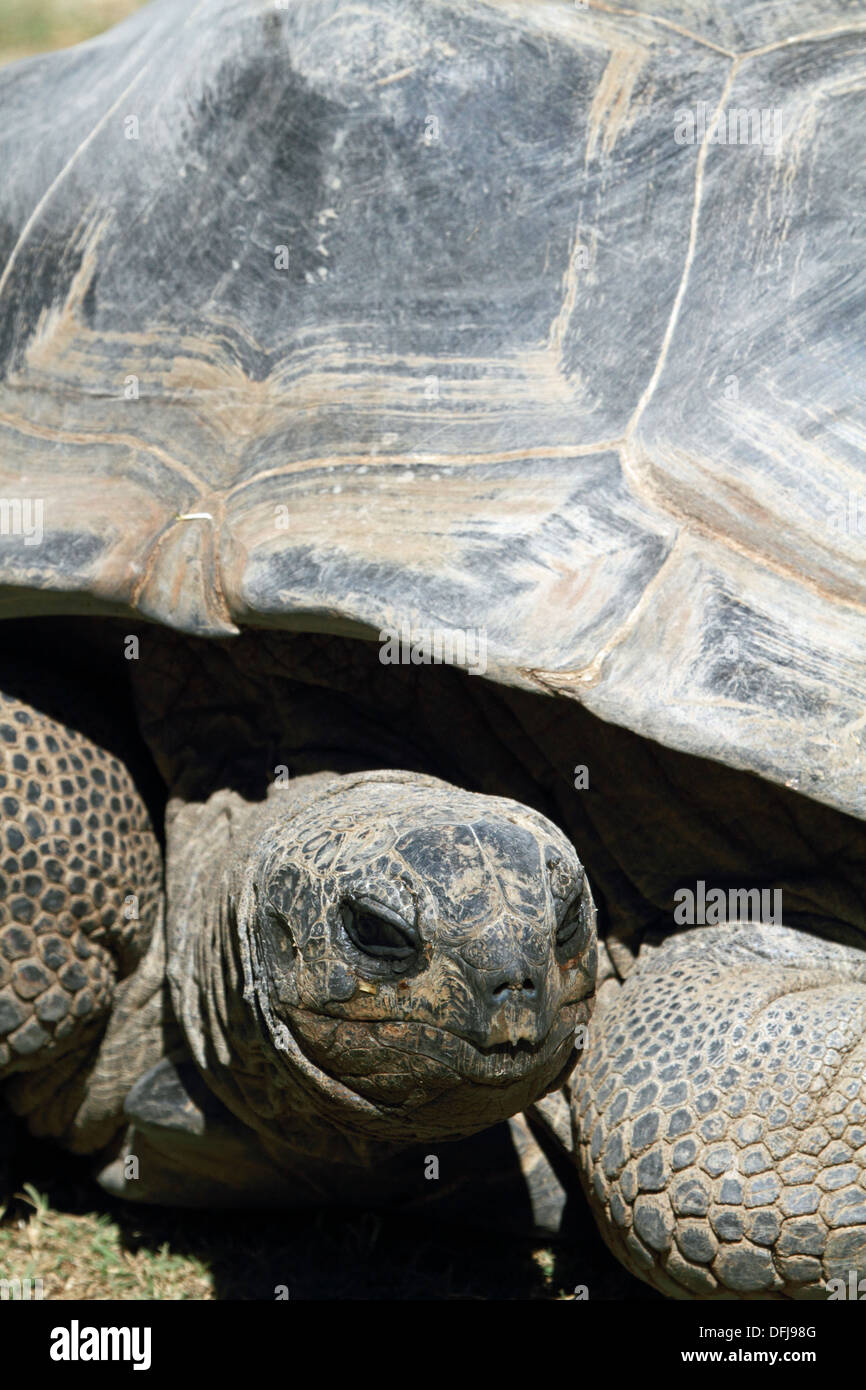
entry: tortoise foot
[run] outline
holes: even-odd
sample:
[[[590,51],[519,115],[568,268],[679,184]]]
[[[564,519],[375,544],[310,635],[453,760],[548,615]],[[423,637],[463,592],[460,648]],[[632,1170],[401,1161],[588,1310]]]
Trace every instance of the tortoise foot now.
[[[0,1074],[6,1102],[17,1115],[26,1116],[33,1133],[60,1137],[80,1102],[87,1059],[105,1026],[120,982],[132,973],[147,944],[161,905],[161,853],[145,802],[128,767],[111,750],[111,723],[91,736],[85,697],[73,688],[68,693],[69,723],[53,715],[52,674],[4,660],[3,688],[0,692],[0,790],[2,802],[4,860],[0,877]]]
[[[670,1296],[689,1299],[826,1298],[866,1273],[866,954],[780,926],[736,924],[685,932],[641,956],[632,974],[592,1022],[586,1057],[574,1076],[573,1093],[583,1181],[605,1240],[631,1271]]]

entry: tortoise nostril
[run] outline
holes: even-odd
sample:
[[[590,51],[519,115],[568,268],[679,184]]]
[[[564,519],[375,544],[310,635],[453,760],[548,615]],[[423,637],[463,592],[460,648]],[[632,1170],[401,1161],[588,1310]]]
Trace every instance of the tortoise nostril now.
[[[492,990],[492,996],[498,1002],[504,1002],[508,994],[513,992],[528,998],[534,998],[536,993],[536,987],[534,982],[531,978],[527,977],[520,981],[509,978],[500,981]]]

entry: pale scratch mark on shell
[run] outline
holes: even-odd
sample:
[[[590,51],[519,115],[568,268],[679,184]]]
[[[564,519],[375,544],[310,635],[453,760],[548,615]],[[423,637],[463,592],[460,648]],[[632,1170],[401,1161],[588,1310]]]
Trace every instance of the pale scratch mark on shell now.
[[[667,572],[677,559],[682,537],[681,532],[675,538],[670,550],[654,575],[644,589],[638,601],[625,618],[618,629],[597,653],[589,664],[577,670],[553,671],[530,668],[521,670],[522,675],[547,689],[558,693],[579,692],[597,684],[601,677],[603,664],[612,651],[619,647],[634,630],[666,576]]]
[[[525,0],[475,0],[476,5],[492,12],[499,22],[506,21],[512,23],[527,35],[531,34],[544,41],[549,53],[551,42],[585,52],[587,48],[595,47],[608,51],[634,41],[634,26],[623,24],[620,12],[600,5],[581,10],[567,3],[529,3]],[[644,46],[655,44],[657,37],[651,26],[647,25],[639,40]]]
[[[782,136],[774,150],[774,166],[772,176],[765,181],[763,191],[758,187],[748,223],[755,233],[756,256],[762,245],[766,245],[769,260],[775,254],[781,265],[782,248],[790,232],[792,220],[791,211],[795,182],[804,158],[811,155],[812,169],[808,177],[805,197],[798,209],[798,217],[809,210],[813,182],[816,147],[815,141],[821,105],[826,95],[822,90],[813,94],[799,112],[796,127],[791,131],[791,113],[783,111]],[[778,199],[780,204],[779,219],[774,233],[773,207],[774,199]],[[802,246],[794,271],[795,280],[803,250]],[[759,234],[758,228],[763,227],[769,230]]]
[[[85,298],[98,268],[97,253],[103,235],[110,223],[110,218],[106,216],[85,226],[78,240],[81,253],[81,262],[73,277],[63,302],[43,306],[24,353],[27,365],[38,370],[50,370],[53,362],[67,350],[81,328],[81,315]]]
[[[606,4],[601,0],[587,0],[589,9],[619,17],[631,17],[670,30],[698,44],[731,59],[744,59],[762,56],[781,48],[807,42],[816,42],[850,33],[862,32],[866,27],[866,21],[861,23],[846,21],[829,29],[806,31],[747,50],[735,50],[729,49],[671,20],[635,9]]]
[[[293,60],[300,70],[305,70],[309,75],[315,66],[317,50],[321,52],[327,41],[325,31],[333,25],[351,26],[352,19],[369,18],[372,22],[369,33],[375,32],[375,24],[383,21],[383,16],[372,7],[361,4],[336,5],[335,11],[314,25],[306,36],[293,49]],[[393,52],[412,49],[417,42],[417,35],[413,30],[411,23],[392,13],[384,20],[388,27],[389,45]],[[388,61],[389,57],[381,47],[376,57]],[[363,63],[365,54],[359,50],[358,56]],[[369,45],[369,36],[366,41]]]
[[[200,494],[206,489],[206,484],[192,469],[156,445],[145,441],[135,436],[122,433],[76,432],[41,426],[0,411],[0,424],[18,433],[53,442],[77,445],[94,444],[125,447],[135,452],[148,453],[160,461],[168,470],[185,480]]]
[[[462,453],[458,455],[446,453],[430,454],[421,459],[415,454],[394,454],[376,457],[375,462],[378,466],[397,467],[416,467],[420,464],[462,469],[480,465],[534,459],[565,459],[615,451],[622,442],[605,440],[577,446],[543,446],[533,449],[521,449],[478,454]],[[347,468],[371,464],[371,455],[368,449],[339,456],[327,456],[317,459],[306,458],[261,471],[238,482],[225,493],[226,500],[251,487],[273,478],[306,472],[319,467]]]
[[[0,299],[3,294],[21,249],[48,203],[83,153],[121,107],[146,72],[156,55],[154,52],[142,65],[129,83],[104,113],[68,158],[34,207],[21,230],[0,277]]]
[[[634,86],[649,52],[639,45],[613,49],[593,98],[589,113],[585,168],[595,156],[600,141],[603,155],[610,155],[620,135],[629,130],[638,112],[631,104]]]
[[[610,155],[619,136],[631,129],[639,109],[631,104],[634,86],[648,55],[648,50],[638,45],[617,49],[612,51],[590,108],[584,167],[595,157],[599,139],[603,155]],[[587,255],[587,269],[594,264],[598,234],[596,228],[591,231],[591,253],[582,240],[582,225],[578,219],[565,274],[561,307],[550,326],[547,349],[555,359],[558,371],[563,372],[562,356],[565,338],[576,305],[582,254]]]
[[[582,253],[586,252],[587,272],[594,266],[596,254],[598,235],[597,227],[590,231],[590,250],[583,241],[583,228],[579,219],[569,255],[569,261],[564,278],[563,297],[559,311],[550,326],[547,350],[556,360],[560,373],[563,373],[562,357],[565,339],[575,308],[579,281],[578,273],[581,267]],[[587,281],[592,277],[588,272]]]
[[[781,198],[784,205],[792,206],[795,181],[805,160],[810,160],[805,192],[798,208],[798,219],[811,209],[815,169],[818,165],[818,135],[825,108],[832,101],[851,92],[861,92],[866,84],[866,68],[856,72],[846,71],[835,80],[823,82],[819,88],[810,90],[807,98],[800,104],[795,126],[787,111],[783,113],[782,137],[775,149],[774,178],[766,183],[766,222],[770,221],[772,197],[777,195],[781,179]],[[787,239],[792,223],[791,212],[785,212],[779,236],[780,243]],[[793,281],[795,284],[806,243],[804,238],[795,264]]]
[[[746,50],[737,56],[744,61],[748,59],[757,58],[786,47],[809,42],[818,42],[838,37],[847,33],[858,33],[866,31],[866,21],[859,23],[846,22],[831,29],[809,31],[783,39],[774,41],[751,50]]]
[[[399,71],[389,75],[383,78],[377,79],[374,85],[378,87],[383,87],[402,80],[417,70],[414,66],[408,66]]]
[[[630,439],[654,391],[665,364],[685,295],[696,249],[703,187],[704,170],[710,146],[709,139],[716,129],[720,117],[727,103],[740,60],[735,60],[729,70],[705,139],[699,150],[696,163],[695,186],[690,224],[689,238],[683,271],[671,311],[656,365],[625,432],[626,440]]]
[[[738,56],[733,52],[694,32],[670,20],[630,8],[621,7],[605,4],[600,0],[588,0],[589,9],[619,16],[637,18],[670,30],[691,41],[729,58]]]
[[[633,492],[649,506],[659,510],[682,528],[682,533],[710,540],[720,556],[723,548],[776,575],[827,600],[832,596],[833,601],[859,612],[866,612],[866,599],[857,596],[850,588],[844,592],[824,584],[794,563],[789,564],[763,550],[758,550],[745,539],[733,535],[727,521],[716,526],[707,516],[699,515],[680,502],[668,487],[662,486],[651,461],[645,457],[639,464],[630,441],[620,451],[621,465]]]

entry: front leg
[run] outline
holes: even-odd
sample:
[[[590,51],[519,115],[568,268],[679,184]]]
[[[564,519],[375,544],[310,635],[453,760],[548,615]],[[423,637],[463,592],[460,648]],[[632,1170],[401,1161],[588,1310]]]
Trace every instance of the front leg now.
[[[675,1298],[826,1298],[828,1280],[866,1276],[866,954],[785,927],[734,924],[688,931],[641,955],[635,970],[591,1024],[588,1051],[572,1083],[582,1176],[599,1225],[610,1247],[635,1274]]]
[[[24,1119],[33,1134],[55,1138],[77,1151],[90,1152],[109,1142],[120,1121],[120,1108],[137,1048],[119,1032],[132,1010],[148,1004],[147,1021],[158,1027],[160,978],[146,980],[142,963],[149,945],[159,950],[162,906],[162,854],[136,774],[141,771],[135,741],[119,716],[101,709],[92,693],[66,680],[62,694],[63,718],[57,712],[56,672],[15,658],[3,653],[0,687],[0,839],[0,1084],[4,1104]],[[142,1054],[158,1042],[140,1033]]]

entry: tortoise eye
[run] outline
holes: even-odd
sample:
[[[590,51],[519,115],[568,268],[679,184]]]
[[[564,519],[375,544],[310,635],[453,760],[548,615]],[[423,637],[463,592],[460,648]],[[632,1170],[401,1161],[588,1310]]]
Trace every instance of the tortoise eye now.
[[[392,917],[387,917],[364,907],[346,901],[343,905],[343,921],[348,936],[355,946],[366,955],[379,958],[401,960],[409,958],[417,952],[419,944],[413,931],[405,924]]]
[[[556,932],[556,944],[558,953],[568,958],[577,955],[585,944],[588,924],[586,906],[583,893],[579,892],[565,909]]]

